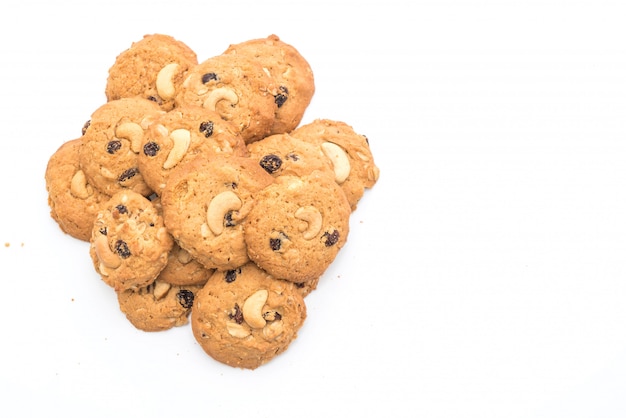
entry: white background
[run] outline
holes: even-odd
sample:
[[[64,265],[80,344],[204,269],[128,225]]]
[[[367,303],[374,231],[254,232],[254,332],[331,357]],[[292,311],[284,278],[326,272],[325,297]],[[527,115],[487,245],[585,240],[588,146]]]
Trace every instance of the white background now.
[[[271,2],[249,1],[4,1],[0,7],[0,259],[2,337],[0,363],[1,416],[270,417],[378,416],[393,417],[626,417],[626,260],[626,7],[622,1],[361,1]],[[309,315],[299,335],[287,352],[255,371],[222,366],[203,353],[187,326],[157,334],[136,331],[119,311],[114,293],[95,274],[85,244],[63,234],[49,216],[44,178],[47,160],[64,141],[76,138],[92,111],[103,103],[107,71],[117,55],[147,33],[166,33],[188,44],[201,60],[220,53],[230,44],[274,34],[299,49],[314,69],[317,91],[302,123],[321,117],[343,121],[368,137],[382,177],[352,215],[349,241],[307,301]]]

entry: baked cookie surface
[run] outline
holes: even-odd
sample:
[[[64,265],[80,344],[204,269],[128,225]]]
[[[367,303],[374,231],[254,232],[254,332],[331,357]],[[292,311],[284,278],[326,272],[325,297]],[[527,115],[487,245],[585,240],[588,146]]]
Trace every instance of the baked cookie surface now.
[[[118,291],[125,290],[136,290],[154,282],[167,263],[169,253],[173,245],[173,240],[165,228],[162,217],[151,201],[140,194],[132,191],[122,191],[113,195],[98,213],[94,222],[89,251],[95,268],[104,282]]]
[[[191,315],[191,325],[194,336],[204,351],[218,361],[234,367],[249,369],[254,369],[266,363],[287,349],[296,336],[306,317],[306,306],[302,296],[293,283],[273,278],[252,263],[248,263],[237,269],[226,271],[216,271],[205,285],[196,295]]]
[[[119,54],[109,69],[105,92],[108,101],[131,97],[140,97],[154,101],[164,110],[171,110],[174,106],[174,99],[188,70],[198,63],[196,53],[184,43],[168,35],[160,34],[145,35],[142,39],[132,43],[130,47]]]
[[[257,193],[256,203],[248,215],[244,223],[244,235],[249,257],[255,263],[274,277],[295,282],[305,282],[320,277],[334,259],[347,240],[349,229],[350,206],[342,190],[335,182],[333,176],[326,172],[317,171],[305,176],[277,176],[275,183]]]
[[[181,286],[198,285],[203,285],[213,273],[213,269],[207,269],[190,255],[187,251],[183,249],[175,242],[168,256],[168,260],[164,269],[159,273],[158,280],[171,284]]]

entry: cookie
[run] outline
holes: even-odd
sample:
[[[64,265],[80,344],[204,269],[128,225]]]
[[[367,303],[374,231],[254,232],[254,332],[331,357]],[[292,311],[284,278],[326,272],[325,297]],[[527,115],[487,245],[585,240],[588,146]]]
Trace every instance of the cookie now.
[[[188,105],[201,106],[212,111],[216,111],[223,119],[233,123],[247,143],[257,140],[269,135],[273,124],[277,107],[274,97],[278,91],[272,79],[254,59],[245,55],[223,54],[207,59],[190,69],[184,81],[176,98],[177,106]]]
[[[277,176],[275,183],[260,191],[255,197],[256,203],[244,222],[244,237],[250,259],[274,277],[295,282],[305,282],[320,277],[331,263],[347,240],[349,229],[350,206],[345,195],[332,176],[326,172],[316,171],[306,176]]]
[[[155,117],[163,113],[156,103],[147,99],[139,98],[124,98],[105,103],[93,112],[85,132],[79,152],[79,163],[89,183],[105,194],[111,195],[123,190],[131,190],[146,196],[153,192],[145,182],[139,170],[137,161],[143,139],[144,131]]]
[[[250,262],[237,269],[226,271],[216,271],[205,285],[196,295],[191,315],[191,327],[195,338],[204,351],[215,360],[233,367],[245,369],[254,369],[268,362],[286,350],[291,343],[295,339],[306,318],[306,306],[302,296],[292,283],[274,278]]]
[[[379,178],[380,170],[376,165],[366,136],[356,133],[352,127],[344,122],[325,119],[317,119],[310,123],[301,126],[291,132],[292,136],[319,146],[332,163],[335,173],[335,180],[340,184],[346,195],[354,212],[358,202],[362,197],[366,188],[372,188]]]
[[[324,155],[319,146],[310,143],[291,136],[288,134],[275,134],[254,142],[247,145],[250,157],[256,161],[269,173],[275,177],[282,175],[293,175],[300,176],[308,174],[315,170],[319,170],[332,172],[333,168],[328,158]]]
[[[190,255],[187,251],[183,249],[175,242],[169,254],[167,263],[165,267],[158,276],[158,280],[171,284],[180,286],[199,285],[204,285],[213,272],[213,269],[207,269]]]
[[[138,193],[128,190],[115,193],[98,213],[93,226],[89,252],[95,268],[104,282],[118,291],[127,290],[136,290],[154,282],[167,263],[169,253],[173,245],[173,240],[165,228],[162,217],[150,200]]]
[[[222,119],[218,113],[196,106],[187,105],[175,109],[159,116],[147,127],[138,156],[138,168],[148,186],[159,195],[162,191],[170,172],[201,154],[209,158],[214,155],[220,154],[233,155],[247,155],[246,145],[238,130],[229,122]]]
[[[190,253],[192,257],[207,268],[224,270],[238,267],[249,261],[243,235],[243,223],[255,200],[254,196],[261,190],[273,182],[274,178],[249,158],[234,156],[217,156],[209,160],[199,157],[179,169],[172,172],[161,196],[165,225],[180,246]]]
[[[311,101],[315,91],[314,75],[309,63],[295,47],[283,41],[273,34],[265,38],[248,40],[244,42],[230,45],[223,54],[234,54],[251,56],[267,70],[277,86],[278,90],[274,96],[274,100],[277,106],[274,122],[270,133],[274,134],[290,132],[298,126],[307,108]]]
[[[78,155],[83,138],[77,138],[63,143],[49,158],[45,173],[45,181],[48,194],[48,204],[50,208],[50,215],[57,223],[62,231],[77,239],[84,241],[89,241],[96,216],[102,205],[108,201],[109,196],[92,187],[87,181],[84,172],[80,169]]]
[[[152,283],[137,290],[128,290],[117,292],[117,296],[119,307],[131,324],[137,329],[148,332],[164,331],[176,327],[185,325],[189,323],[189,317],[195,298],[195,294],[203,287],[199,285],[193,286],[181,286],[173,285],[158,279]]]
[[[155,101],[162,109],[167,111],[172,109],[175,103],[174,99],[188,70],[198,63],[196,53],[183,42],[168,35],[160,34],[150,34],[144,36],[141,40],[132,43],[130,47],[119,54],[109,69],[106,83],[105,92],[108,101],[131,97],[140,97]]]

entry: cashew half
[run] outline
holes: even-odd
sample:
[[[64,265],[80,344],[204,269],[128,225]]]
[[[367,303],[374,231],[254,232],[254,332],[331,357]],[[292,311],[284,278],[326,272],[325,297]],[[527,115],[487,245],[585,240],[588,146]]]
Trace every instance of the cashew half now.
[[[103,235],[99,235],[95,240],[94,245],[96,254],[98,258],[103,265],[108,268],[114,269],[118,268],[121,264],[121,260],[118,255],[113,252],[109,246],[108,240],[107,236]]]
[[[248,297],[244,303],[242,309],[243,316],[246,323],[252,328],[262,328],[266,325],[266,321],[263,317],[262,310],[268,298],[269,292],[264,289],[260,289]]]
[[[177,129],[172,131],[169,136],[173,143],[173,146],[169,153],[167,158],[163,164],[163,169],[171,169],[179,163],[186,153],[189,147],[191,140],[191,135],[189,130],[185,129]]]
[[[171,284],[168,283],[160,280],[157,280],[156,282],[155,280],[153,294],[156,300],[160,300],[167,294],[171,287]]]
[[[116,137],[129,140],[131,144],[131,150],[136,153],[139,153],[141,145],[143,138],[144,132],[143,128],[139,124],[132,122],[125,122],[116,127],[115,134]]]
[[[157,75],[156,82],[156,90],[159,95],[163,100],[167,100],[171,99],[175,96],[176,92],[175,87],[172,80],[173,76],[177,73],[180,67],[178,63],[170,63],[162,68]]]
[[[309,240],[313,238],[318,234],[321,229],[322,225],[322,216],[319,210],[313,206],[299,207],[294,214],[295,218],[305,221],[307,223],[300,226],[299,229],[303,234],[303,239]]]
[[[203,103],[203,107],[210,110],[215,111],[217,103],[223,100],[225,100],[234,105],[238,103],[239,98],[235,91],[229,88],[222,87],[214,90],[210,92],[208,96]]]
[[[80,199],[87,199],[91,193],[90,187],[87,183],[86,176],[82,170],[78,170],[74,175],[71,180],[70,185],[70,191],[72,195]]]
[[[244,338],[250,335],[251,334],[250,330],[240,324],[238,324],[235,322],[227,322],[226,325],[227,330],[230,335],[236,338]]]
[[[215,196],[208,205],[207,214],[207,223],[210,229],[215,235],[219,235],[223,232],[224,226],[224,218],[228,212],[240,209],[242,206],[242,202],[238,196],[232,191],[225,191]]]
[[[322,151],[326,156],[331,161],[335,175],[335,179],[338,184],[342,183],[346,180],[350,173],[351,168],[350,165],[350,161],[344,149],[338,145],[331,142],[324,142],[321,146]]]

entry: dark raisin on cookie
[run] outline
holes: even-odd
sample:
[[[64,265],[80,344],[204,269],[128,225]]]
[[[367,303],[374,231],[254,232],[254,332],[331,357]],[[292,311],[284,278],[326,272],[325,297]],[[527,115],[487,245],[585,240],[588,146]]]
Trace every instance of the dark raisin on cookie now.
[[[122,146],[122,145],[121,141],[117,140],[111,140],[107,145],[106,149],[107,153],[111,154],[115,154]]]
[[[81,131],[83,136],[85,134],[91,123],[91,120],[87,120],[84,124]]]
[[[281,92],[274,96],[275,98],[275,102],[279,109],[287,100],[288,98],[288,91],[287,87],[283,86],[278,87],[280,91]]]
[[[204,134],[205,137],[208,138],[213,134],[214,124],[212,121],[205,121],[200,124],[199,129],[200,133]]]
[[[99,231],[101,235],[105,235],[105,237],[108,233],[107,227],[103,227],[99,229]]]
[[[115,244],[115,252],[123,259],[129,258],[131,254],[129,249],[127,243],[122,240],[117,240]]]
[[[224,216],[225,221],[224,225],[227,227],[232,227],[236,225],[236,224],[232,217],[233,215],[232,211],[230,211]]]
[[[282,165],[282,161],[280,157],[274,154],[270,154],[263,156],[259,163],[262,168],[270,174],[272,174],[279,170]]]
[[[143,151],[146,156],[152,157],[156,156],[159,151],[160,151],[160,146],[156,143],[151,141],[147,143],[143,146]]]
[[[282,240],[279,238],[270,238],[269,241],[270,248],[274,251],[279,251],[281,248],[282,244]]]
[[[119,177],[118,180],[119,182],[123,182],[133,177],[140,172],[137,168],[130,168],[122,173]]]
[[[228,315],[230,319],[235,321],[238,324],[242,324],[244,319],[242,310],[241,309],[237,303],[235,303],[234,307]]]
[[[225,271],[224,276],[224,278],[227,283],[231,283],[235,281],[237,277],[238,274],[241,273],[241,269],[239,267],[238,269],[234,269]]]
[[[333,232],[325,232],[322,237],[324,241],[325,246],[328,247],[335,245],[338,241],[340,236],[339,231],[335,230],[331,231]]]
[[[213,80],[213,81],[217,81],[218,79],[218,77],[216,73],[211,72],[203,75],[202,76],[202,83],[205,84]]]
[[[182,289],[176,294],[179,304],[184,308],[192,308],[194,300],[194,294],[190,290]]]

